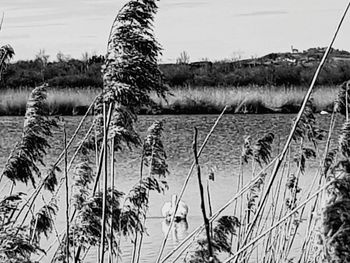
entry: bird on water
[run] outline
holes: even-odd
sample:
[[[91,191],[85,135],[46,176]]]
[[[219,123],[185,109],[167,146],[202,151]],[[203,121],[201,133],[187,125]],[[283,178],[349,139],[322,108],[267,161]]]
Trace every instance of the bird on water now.
[[[177,195],[173,194],[175,195],[172,195],[171,202],[165,202],[162,208],[162,214],[166,221],[170,221],[174,213],[177,200]],[[180,200],[178,208],[175,215],[175,222],[178,222],[182,220],[186,220],[188,212],[188,207],[186,203]]]

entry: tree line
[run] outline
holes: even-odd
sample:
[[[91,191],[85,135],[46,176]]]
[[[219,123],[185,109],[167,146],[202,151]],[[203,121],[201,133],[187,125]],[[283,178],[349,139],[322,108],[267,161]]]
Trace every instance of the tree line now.
[[[290,86],[305,86],[309,84],[316,69],[319,61],[316,59],[304,62],[298,62],[287,60],[284,58],[278,61],[278,57],[269,55],[262,58],[236,61],[222,61],[214,62],[204,61],[191,63],[188,61],[179,61],[173,64],[159,64],[165,83],[172,87],[177,86],[238,86],[261,85]],[[1,79],[0,88],[34,87],[46,81],[51,86],[62,88],[101,88],[103,84],[101,73],[101,67],[104,62],[104,57],[100,55],[84,56],[80,59],[76,59],[65,56],[61,53],[57,54],[57,60],[52,62],[48,62],[48,57],[44,52],[40,51],[33,60],[19,61],[9,64]],[[341,61],[330,60],[323,69],[318,79],[317,84],[322,85],[337,85],[345,81],[350,79],[350,60],[339,60]]]

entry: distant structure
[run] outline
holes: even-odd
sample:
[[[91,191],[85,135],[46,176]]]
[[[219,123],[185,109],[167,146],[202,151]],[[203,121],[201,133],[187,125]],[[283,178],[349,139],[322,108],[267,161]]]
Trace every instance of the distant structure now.
[[[299,50],[293,47],[293,44],[291,47],[292,53],[299,53]]]

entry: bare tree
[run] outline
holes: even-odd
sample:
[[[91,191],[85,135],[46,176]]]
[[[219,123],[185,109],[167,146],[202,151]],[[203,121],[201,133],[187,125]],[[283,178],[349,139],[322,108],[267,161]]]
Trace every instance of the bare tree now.
[[[176,59],[176,63],[179,64],[188,64],[190,62],[190,58],[187,52],[186,51],[182,51],[180,54],[180,56]]]
[[[40,49],[38,53],[35,56],[35,60],[39,61],[41,65],[41,71],[42,81],[45,82],[44,71],[47,65],[49,57],[50,56],[46,54],[45,49]]]
[[[84,71],[86,72],[88,69],[89,65],[89,61],[92,56],[86,51],[82,53],[82,61],[84,64]]]
[[[239,50],[237,51],[232,52],[231,59],[233,62],[236,62],[242,59],[242,56],[243,52]]]
[[[63,52],[59,51],[56,55],[56,57],[59,63],[60,62],[66,62],[70,60],[72,58],[68,55],[65,55]]]

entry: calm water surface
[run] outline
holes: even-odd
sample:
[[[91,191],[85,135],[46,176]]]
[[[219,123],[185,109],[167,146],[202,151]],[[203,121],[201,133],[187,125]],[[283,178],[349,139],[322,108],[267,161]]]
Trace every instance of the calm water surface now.
[[[211,190],[213,211],[215,211],[228,201],[235,194],[238,172],[238,166],[241,146],[244,137],[249,135],[256,139],[268,132],[272,132],[276,135],[275,140],[274,153],[285,141],[291,126],[292,120],[296,115],[275,115],[227,115],[221,120],[202,155],[200,161],[204,177],[208,174],[210,168],[215,168],[215,182],[211,183]],[[147,222],[147,233],[142,248],[142,262],[154,262],[158,252],[166,227],[161,216],[161,208],[163,203],[170,200],[172,194],[179,192],[193,160],[192,147],[193,128],[197,127],[199,131],[199,142],[203,141],[217,117],[213,115],[163,115],[161,116],[141,116],[138,121],[137,128],[143,136],[154,120],[161,120],[165,121],[163,141],[168,155],[169,174],[167,179],[170,188],[164,195],[152,194],[150,200],[149,218]],[[202,223],[201,213],[199,209],[200,204],[198,186],[195,175],[192,177],[183,198],[189,207],[188,225],[178,225],[177,235],[173,234],[167,244],[166,251],[170,251],[181,239]],[[118,190],[127,193],[132,185],[137,182],[139,169],[140,149],[136,149],[131,152],[126,150],[116,156],[118,165],[116,170]],[[0,117],[0,168],[2,168],[13,146],[20,137],[24,118],[16,117]],[[62,149],[63,136],[62,132],[56,131],[54,137],[54,141],[45,164],[53,163]],[[79,117],[65,117],[68,133],[72,134],[80,119]],[[129,262],[132,249],[129,241],[123,240],[123,262]],[[317,120],[322,128],[328,129],[329,116],[318,116]],[[64,227],[64,216],[62,210],[58,216],[58,228]],[[95,251],[92,251],[87,262],[95,262]],[[18,189],[24,189],[19,184]],[[303,180],[309,181],[311,177]],[[338,125],[335,130],[340,130]]]

